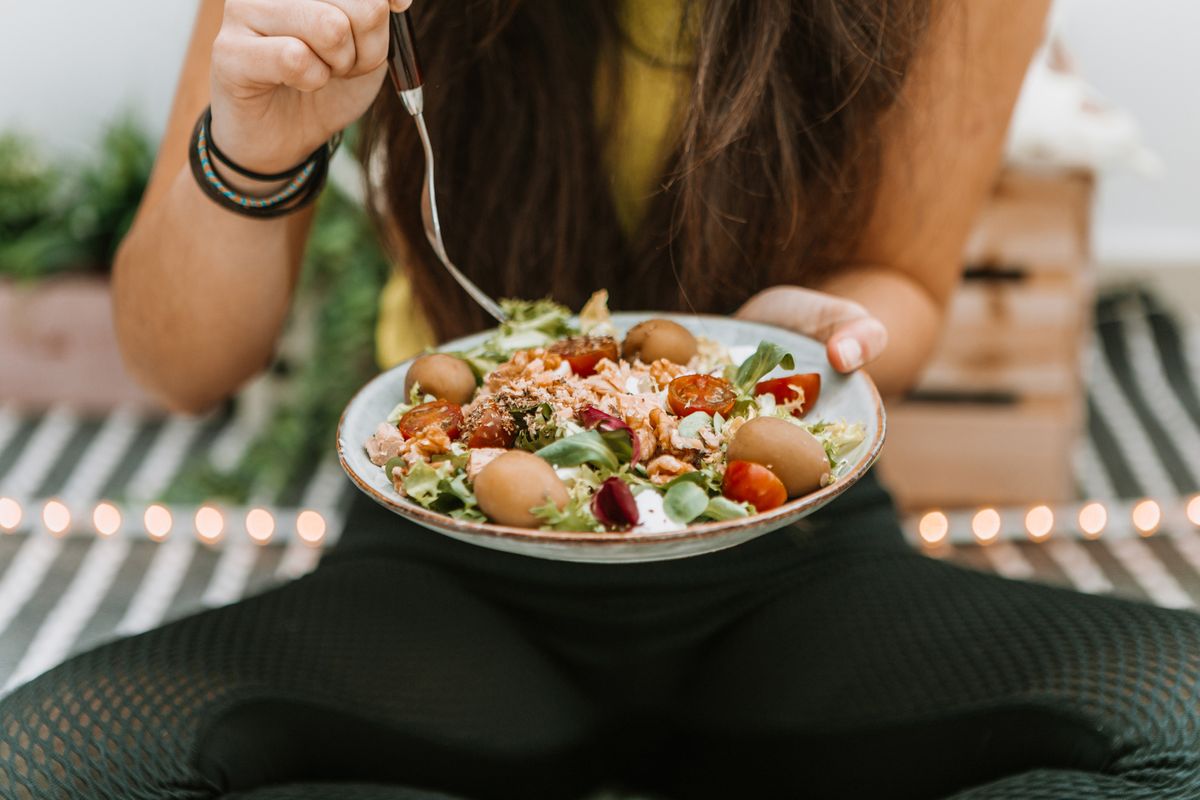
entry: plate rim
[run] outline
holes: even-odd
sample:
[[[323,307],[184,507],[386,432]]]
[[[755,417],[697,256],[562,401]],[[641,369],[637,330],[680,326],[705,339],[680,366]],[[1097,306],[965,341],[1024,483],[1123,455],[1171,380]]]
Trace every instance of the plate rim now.
[[[648,546],[707,539],[744,528],[761,526],[823,506],[845,492],[866,474],[877,460],[886,437],[887,417],[881,396],[871,376],[861,369],[852,374],[863,378],[874,402],[877,431],[862,456],[834,483],[768,511],[732,520],[702,522],[676,530],[632,534],[620,531],[576,532],[523,528],[457,519],[414,503],[403,504],[379,491],[359,476],[348,462],[343,434],[348,413],[363,392],[386,375],[411,363],[420,353],[376,374],[358,389],[344,407],[334,435],[339,464],[357,488],[379,504],[399,515],[435,531],[452,530],[460,534],[519,542],[530,545],[631,546]],[[715,319],[745,323],[777,329],[791,335],[818,341],[786,328],[752,320],[740,320],[728,315],[662,312],[614,311],[614,316],[657,315],[661,317]],[[437,352],[453,343],[486,332],[486,330],[436,345]]]

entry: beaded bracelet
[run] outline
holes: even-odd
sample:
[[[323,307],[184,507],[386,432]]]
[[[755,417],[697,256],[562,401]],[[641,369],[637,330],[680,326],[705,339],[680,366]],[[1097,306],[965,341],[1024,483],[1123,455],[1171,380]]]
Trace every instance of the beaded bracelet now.
[[[270,175],[253,172],[235,164],[216,147],[210,134],[211,109],[207,109],[197,122],[189,150],[189,161],[193,174],[203,192],[218,205],[242,215],[258,218],[277,218],[293,212],[311,203],[319,194],[327,178],[329,159],[340,142],[340,136],[315,151],[301,164],[286,172]],[[284,187],[268,197],[253,197],[234,190],[222,180],[214,165],[214,161],[249,179],[264,181],[288,181]]]

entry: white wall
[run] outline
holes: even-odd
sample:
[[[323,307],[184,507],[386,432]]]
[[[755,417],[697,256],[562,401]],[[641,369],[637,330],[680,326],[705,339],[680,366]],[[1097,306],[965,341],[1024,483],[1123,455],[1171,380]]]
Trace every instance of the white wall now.
[[[1102,185],[1097,214],[1096,242],[1099,258],[1115,263],[1166,262],[1200,264],[1200,89],[1200,50],[1194,43],[1200,25],[1200,1],[1179,0],[1063,0],[1061,27],[1086,76],[1110,99],[1133,112],[1143,125],[1147,142],[1166,161],[1166,173],[1156,181],[1120,171],[1108,176]],[[105,120],[124,108],[134,108],[157,130],[163,124],[195,8],[194,0],[0,0],[0,130],[16,126],[33,132],[58,150],[84,154]]]

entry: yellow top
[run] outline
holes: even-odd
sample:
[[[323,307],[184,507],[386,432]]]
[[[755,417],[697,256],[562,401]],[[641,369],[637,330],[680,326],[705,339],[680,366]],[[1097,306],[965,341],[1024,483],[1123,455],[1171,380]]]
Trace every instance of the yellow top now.
[[[685,68],[691,56],[692,35],[684,30],[682,0],[623,0],[620,12],[624,41],[614,53],[619,62],[621,108],[615,118],[605,102],[610,71],[607,61],[602,61],[597,74],[597,122],[612,125],[604,153],[618,219],[627,234],[632,234],[655,191],[667,145],[677,131],[680,120],[681,99],[689,88],[692,73]],[[436,343],[431,330],[420,314],[408,279],[398,270],[393,272],[381,295],[376,335],[377,359],[382,368],[388,368]]]

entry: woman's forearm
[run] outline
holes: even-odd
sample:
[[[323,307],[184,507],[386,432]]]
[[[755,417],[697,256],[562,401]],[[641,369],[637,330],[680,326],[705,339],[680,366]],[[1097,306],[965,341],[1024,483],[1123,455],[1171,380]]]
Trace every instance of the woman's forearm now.
[[[879,266],[864,266],[840,272],[815,288],[859,303],[884,324],[888,332],[888,344],[881,357],[866,368],[885,397],[903,394],[915,384],[938,339],[944,314],[943,304],[911,277],[902,272]]]
[[[206,410],[222,400],[269,362],[288,308],[311,219],[309,209],[280,219],[264,220],[241,217],[216,205],[201,193],[187,167],[181,168],[167,191],[143,205],[136,222],[120,248],[114,265],[113,286],[116,331],[126,362],[137,378],[173,408],[191,412]]]

